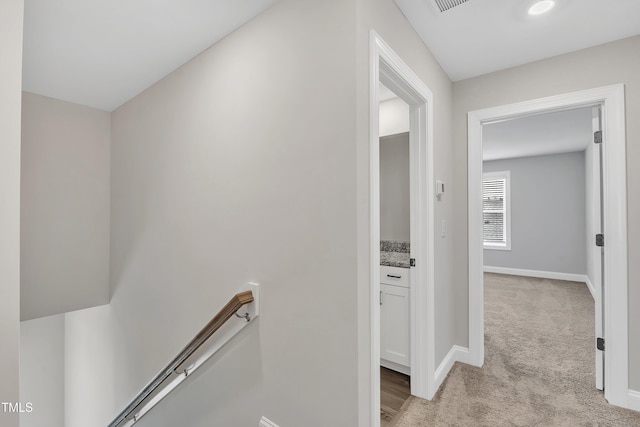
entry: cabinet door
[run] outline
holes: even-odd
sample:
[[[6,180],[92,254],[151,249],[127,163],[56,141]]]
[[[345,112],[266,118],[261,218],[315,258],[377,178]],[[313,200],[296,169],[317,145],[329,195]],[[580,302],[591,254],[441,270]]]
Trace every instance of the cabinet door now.
[[[406,366],[410,366],[409,355],[410,348],[409,337],[409,288],[391,285],[381,284],[380,307],[381,312],[380,316],[381,328],[381,358],[396,363]]]

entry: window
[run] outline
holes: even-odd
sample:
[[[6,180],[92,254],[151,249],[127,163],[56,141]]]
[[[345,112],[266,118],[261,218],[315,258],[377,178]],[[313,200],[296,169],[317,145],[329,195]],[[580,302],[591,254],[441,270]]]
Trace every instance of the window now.
[[[504,171],[502,172],[489,172],[483,174],[483,240],[485,249],[506,250],[511,250],[510,233],[510,171]]]

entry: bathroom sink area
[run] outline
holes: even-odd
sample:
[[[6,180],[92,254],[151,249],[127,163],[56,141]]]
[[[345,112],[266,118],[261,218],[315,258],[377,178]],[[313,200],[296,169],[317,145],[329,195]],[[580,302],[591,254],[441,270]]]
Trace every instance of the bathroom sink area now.
[[[386,241],[382,240],[380,248],[381,254],[380,261],[380,265],[385,266],[408,268],[410,267],[410,242]]]

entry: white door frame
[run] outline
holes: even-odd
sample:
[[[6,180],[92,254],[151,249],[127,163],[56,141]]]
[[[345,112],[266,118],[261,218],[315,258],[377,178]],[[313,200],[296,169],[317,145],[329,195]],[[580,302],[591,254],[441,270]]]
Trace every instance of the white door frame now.
[[[628,278],[627,261],[627,222],[624,84],[619,84],[469,112],[468,117],[468,205],[469,279],[469,360],[472,365],[482,366],[484,361],[483,264],[483,252],[481,219],[482,179],[482,126],[489,123],[527,115],[602,104],[604,144],[603,148],[604,232],[606,244],[604,248],[605,271],[604,318],[604,333],[606,342],[605,373],[605,398],[612,404],[628,408],[629,395],[628,384],[628,325],[627,320]]]
[[[371,314],[371,372],[372,426],[377,427],[380,422],[380,323],[379,302],[380,280],[380,196],[379,107],[379,81],[393,91],[410,106],[410,139],[411,257],[416,259],[416,267],[410,268],[410,340],[411,394],[429,399],[435,394],[435,360],[434,243],[433,115],[433,95],[431,91],[384,41],[373,29],[370,36],[370,199],[370,269],[371,284],[370,288]]]

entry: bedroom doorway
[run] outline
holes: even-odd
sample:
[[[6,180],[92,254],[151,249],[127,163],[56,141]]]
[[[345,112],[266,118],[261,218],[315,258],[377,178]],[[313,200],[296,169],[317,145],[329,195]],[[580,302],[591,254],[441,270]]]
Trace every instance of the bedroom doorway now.
[[[531,348],[531,363],[545,359],[544,353],[568,351],[565,358],[579,362],[588,371],[595,369],[596,388],[603,389],[603,352],[591,347],[596,337],[602,337],[602,248],[594,243],[595,235],[602,234],[601,211],[601,138],[597,138],[601,129],[601,105],[596,105],[513,118],[483,125],[483,244],[485,291],[485,336],[493,335],[497,340],[484,340],[492,344],[499,341],[500,330],[528,335],[533,342],[538,329],[524,333],[537,315],[551,317],[559,300],[563,309],[556,313],[557,319],[576,317],[581,325],[571,335],[576,341],[561,337],[562,330],[554,328],[536,339],[543,344]],[[526,305],[508,322],[513,328],[492,328],[503,321],[495,312],[506,313],[504,309],[489,306],[504,304],[506,295],[511,295],[510,303]],[[553,338],[559,343],[575,342],[571,348],[559,344],[552,346],[548,344]],[[581,309],[572,314],[570,310],[579,300]],[[577,322],[565,321],[568,328]],[[563,291],[575,293],[571,299]],[[595,328],[585,326],[593,323],[595,318]],[[590,361],[595,352],[595,365]],[[542,303],[551,294],[556,296]]]
[[[520,117],[591,106],[602,108],[602,185],[603,189],[602,232],[606,237],[607,245],[602,249],[604,262],[603,277],[602,304],[596,304],[596,325],[601,324],[601,336],[595,336],[606,340],[606,358],[597,360],[606,373],[602,382],[606,399],[614,405],[625,406],[628,392],[627,295],[626,165],[624,111],[624,85],[616,85],[470,112],[468,116],[468,160],[469,278],[469,340],[470,362],[478,367],[484,364],[484,348],[483,277],[482,180],[483,125]],[[599,351],[593,342],[593,351]],[[596,235],[591,243],[596,244]],[[602,311],[597,310],[599,305],[603,307]],[[598,366],[596,371],[602,371]]]

